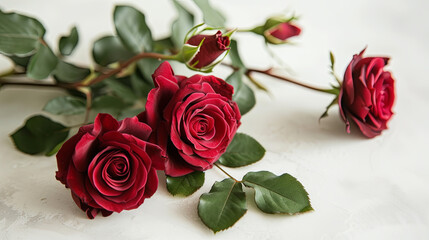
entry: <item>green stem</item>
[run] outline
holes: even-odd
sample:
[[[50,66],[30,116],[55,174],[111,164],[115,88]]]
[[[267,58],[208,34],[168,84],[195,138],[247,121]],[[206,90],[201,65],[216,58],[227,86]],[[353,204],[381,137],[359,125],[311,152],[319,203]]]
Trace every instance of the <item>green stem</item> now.
[[[242,182],[240,181],[239,181],[233,177],[222,168],[216,163],[213,164],[219,169],[230,178],[234,180],[234,181],[238,183],[238,182]]]
[[[272,71],[271,69],[265,70],[251,69],[247,69],[246,75],[251,73],[254,72],[266,75],[284,81],[303,87],[320,92],[322,92],[332,94],[336,94],[336,91],[333,91],[333,89],[325,89],[309,85],[290,79],[283,76],[272,73]]]
[[[106,79],[119,73],[133,63],[144,58],[150,58],[168,60],[177,60],[177,56],[175,55],[165,55],[157,53],[149,53],[143,52],[141,53],[136,55],[124,62],[120,64],[120,66],[114,69],[113,69],[106,73],[102,74],[97,77],[86,83],[78,83],[75,85],[76,87],[81,86],[87,86],[95,84],[100,82]]]
[[[9,85],[12,86],[20,86],[39,87],[55,88],[68,89],[75,89],[77,88],[69,84],[62,84],[58,83],[54,84],[36,83],[30,82],[11,82],[0,79],[0,85],[5,86]]]

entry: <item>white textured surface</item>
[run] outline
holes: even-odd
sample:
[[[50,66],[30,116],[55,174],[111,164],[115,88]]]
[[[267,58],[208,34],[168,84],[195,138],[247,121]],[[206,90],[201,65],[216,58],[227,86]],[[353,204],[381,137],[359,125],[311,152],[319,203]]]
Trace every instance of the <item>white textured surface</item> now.
[[[340,76],[353,55],[366,46],[368,55],[389,55],[392,59],[389,67],[397,81],[397,98],[394,116],[387,131],[373,140],[363,139],[354,128],[351,135],[345,134],[337,109],[332,109],[330,116],[318,124],[318,118],[332,97],[316,93],[261,76],[256,76],[270,88],[272,97],[258,91],[258,104],[244,119],[240,131],[252,135],[266,147],[267,153],[262,161],[247,167],[230,170],[231,174],[240,177],[249,171],[268,170],[278,174],[288,172],[299,179],[310,194],[315,212],[292,217],[262,214],[250,201],[248,213],[231,229],[215,235],[199,221],[196,209],[199,196],[210,189],[213,182],[225,178],[217,169],[207,171],[205,186],[189,198],[171,198],[165,188],[165,180],[160,181],[159,191],[138,209],[91,220],[73,203],[69,192],[54,177],[56,166],[55,158],[37,157],[25,155],[15,150],[8,136],[13,130],[20,126],[26,117],[40,112],[46,100],[65,93],[58,90],[35,89],[8,87],[0,91],[0,239],[199,239],[203,238],[234,239],[429,239],[429,173],[429,96],[429,85],[427,77],[429,26],[429,2],[421,0],[364,0],[356,1],[334,0],[325,1],[309,0],[274,1],[226,0],[211,0],[228,15],[229,26],[248,27],[263,22],[265,17],[286,9],[293,10],[302,17],[299,22],[304,31],[295,46],[272,47],[294,72],[293,77],[326,87],[332,80],[328,73],[329,50],[334,51],[337,59],[337,70]],[[1,0],[0,7],[4,10],[13,10],[38,17],[46,25],[48,42],[55,46],[59,35],[67,33],[73,24],[77,24],[81,38],[77,51],[71,59],[76,62],[90,64],[90,47],[93,40],[102,35],[113,31],[111,13],[116,2],[129,3],[144,11],[155,35],[159,37],[168,33],[170,24],[175,15],[172,5],[168,0],[159,1],[67,0]],[[239,46],[247,65],[265,67],[274,63],[261,47],[262,40],[247,34],[235,35],[239,39],[248,39]],[[225,78],[228,73],[223,67],[217,67],[215,74]],[[190,74],[188,70],[176,66],[176,74]],[[0,58],[0,69],[7,69],[7,61]],[[189,1],[184,1],[192,10],[196,7]]]

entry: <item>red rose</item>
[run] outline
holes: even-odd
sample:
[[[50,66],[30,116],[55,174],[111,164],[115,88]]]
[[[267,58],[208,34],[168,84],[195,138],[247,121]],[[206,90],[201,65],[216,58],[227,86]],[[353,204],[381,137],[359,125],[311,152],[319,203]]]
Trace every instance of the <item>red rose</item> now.
[[[387,123],[393,114],[392,109],[395,97],[394,82],[390,72],[384,70],[385,65],[387,65],[389,59],[381,57],[370,57],[362,58],[365,48],[359,55],[355,55],[346,70],[340,92],[339,97],[339,107],[341,115],[346,124],[347,132],[350,132],[350,125],[349,120],[352,120],[366,137],[372,138],[380,134],[385,129],[387,129]]]
[[[175,76],[168,62],[163,62],[153,75],[155,86],[148,95],[146,106],[146,111],[139,115],[140,120],[148,123],[154,130],[151,136],[151,140],[162,148],[167,156],[165,167],[165,173],[170,176],[181,176],[196,171],[203,171],[211,168],[218,159],[224,152],[233,138],[240,123],[241,116],[237,104],[232,101],[233,87],[221,79],[211,76],[195,75],[189,78],[181,76]]]
[[[100,211],[104,217],[114,212],[119,212],[136,208],[142,204],[145,198],[151,197],[157,189],[158,181],[156,170],[163,167],[163,160],[160,147],[145,141],[151,133],[151,128],[147,125],[138,121],[137,117],[125,119],[119,122],[107,114],[99,114],[96,118],[94,124],[84,126],[80,128],[78,133],[63,144],[57,155],[58,170],[55,177],[71,190],[72,197],[77,204],[92,220]]]
[[[197,46],[203,41],[198,53],[191,60],[189,65],[194,68],[200,69],[206,67],[215,62],[216,59],[222,54],[229,49],[230,41],[229,36],[222,36],[222,31],[217,31],[217,33],[213,35],[203,35],[199,34],[191,37],[186,43],[190,45]]]
[[[294,25],[289,22],[282,22],[269,29],[264,32],[264,36],[266,37],[267,41],[274,44],[278,44],[283,43],[288,39],[295,36],[299,35],[301,33],[301,29],[298,27]]]

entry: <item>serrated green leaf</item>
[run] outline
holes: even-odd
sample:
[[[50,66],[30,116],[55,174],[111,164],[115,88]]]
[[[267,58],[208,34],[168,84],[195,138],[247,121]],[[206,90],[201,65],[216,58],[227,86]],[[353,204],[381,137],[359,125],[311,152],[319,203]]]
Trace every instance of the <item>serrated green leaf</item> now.
[[[94,61],[98,64],[102,66],[106,66],[112,63],[126,60],[134,56],[132,52],[125,48],[121,41],[118,37],[114,36],[106,36],[101,38],[94,42],[92,54],[93,54]]]
[[[68,137],[69,129],[61,124],[53,121],[48,118],[41,115],[37,115],[30,118],[26,121],[24,126],[19,129],[10,135],[17,149],[25,153],[35,155],[33,154],[47,153],[53,150],[58,144],[62,142]]]
[[[36,52],[36,51],[40,46],[41,41],[45,33],[45,29],[41,23],[37,20],[33,18],[15,13],[5,13],[0,10],[0,53],[7,55],[15,55],[23,57],[28,56]]]
[[[55,69],[58,62],[57,58],[49,47],[45,45],[41,45],[41,46],[37,52],[30,60],[29,65],[27,71],[27,76],[30,78],[37,80],[41,80],[47,78],[54,70]]]
[[[248,172],[243,178],[243,183],[249,187],[254,188],[255,192],[255,201],[258,208],[264,212],[273,214],[274,213],[282,213],[293,214],[300,213],[312,210],[312,208],[308,196],[308,194],[300,182],[298,181],[292,176],[286,173],[280,176],[279,176],[267,171],[262,171],[258,172]]]
[[[174,197],[175,195],[188,196],[192,194],[196,191],[204,184],[205,176],[204,172],[196,171],[189,174],[179,177],[174,177],[168,176],[167,175],[166,180],[167,189]]]
[[[198,207],[198,213],[200,218],[206,226],[210,228],[215,233],[226,229],[234,225],[247,211],[246,200],[246,196],[242,188],[242,184],[229,178],[219,182],[215,182],[209,193],[201,195]]]
[[[97,112],[100,113],[108,113],[113,115],[117,115],[122,111],[128,107],[128,106],[130,106],[123,102],[121,98],[113,96],[108,95],[104,95],[94,98],[92,105],[92,109]]]
[[[59,48],[60,52],[63,56],[67,56],[71,55],[78,43],[79,37],[78,32],[76,27],[73,27],[69,35],[67,36],[62,36],[59,41]]]
[[[232,100],[236,102],[239,108],[241,115],[243,115],[250,111],[254,106],[256,103],[256,99],[252,89],[248,86],[242,80],[243,70],[239,70],[232,73],[225,81],[229,83],[234,86],[234,91],[233,98]]]
[[[238,49],[238,45],[236,40],[231,40],[230,47],[230,49],[229,56],[232,62],[232,64],[234,67],[241,68],[245,69],[245,66],[242,61],[239,54]]]
[[[178,18],[173,22],[172,27],[172,31],[171,38],[174,44],[177,49],[180,49],[184,43],[184,40],[187,33],[189,29],[191,29],[194,25],[194,18],[193,14],[181,5],[178,1],[174,0],[173,1],[174,5],[178,13]]]
[[[243,133],[237,133],[228,147],[224,154],[220,157],[219,162],[221,164],[228,167],[240,167],[248,165],[256,162],[263,158],[264,154],[265,154],[265,150],[262,145],[258,143],[255,139],[250,136]]]
[[[134,102],[137,98],[134,93],[129,87],[124,84],[120,82],[120,79],[113,79],[112,78],[104,80],[105,84],[109,87],[115,95],[121,98],[124,102],[129,103],[134,103]]]
[[[128,6],[120,6],[115,7],[114,14],[114,24],[118,35],[124,45],[131,51],[135,53],[139,53],[144,51],[148,51],[152,50],[153,42],[151,32],[149,28],[146,23],[144,14],[132,7]]]
[[[84,113],[86,108],[86,104],[84,100],[83,99],[71,96],[62,96],[50,100],[44,107],[43,110],[50,113],[58,115],[73,115],[80,114]]]
[[[198,7],[199,7],[203,14],[203,18],[205,23],[206,24],[213,27],[224,27],[225,25],[226,18],[223,16],[221,12],[212,7],[209,1],[210,0],[194,0],[194,1]]]
[[[66,62],[59,60],[57,65],[53,73],[55,79],[59,82],[69,83],[73,83],[78,82],[84,79],[89,75],[92,74],[90,70],[86,68],[82,68]]]

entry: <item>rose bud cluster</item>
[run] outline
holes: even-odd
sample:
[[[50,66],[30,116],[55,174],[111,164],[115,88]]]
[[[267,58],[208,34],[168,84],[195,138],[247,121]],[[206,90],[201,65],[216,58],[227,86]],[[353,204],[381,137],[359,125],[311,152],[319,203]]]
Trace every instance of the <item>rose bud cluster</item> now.
[[[211,72],[214,66],[218,64],[227,54],[230,48],[230,37],[234,31],[231,31],[224,34],[220,31],[215,32],[217,33],[211,35],[196,33],[185,40],[186,41],[181,51],[178,55],[181,61],[185,63],[187,67],[193,70],[204,72]],[[197,29],[198,25],[194,28]]]
[[[189,78],[175,75],[168,62],[163,62],[152,76],[156,87],[149,92],[146,105],[146,110],[138,116],[141,121],[145,122],[154,129],[150,140],[161,147],[166,155],[165,170],[166,174],[173,177],[182,176],[195,171],[202,171],[212,168],[213,165],[225,151],[227,147],[232,140],[240,124],[241,116],[237,104],[232,101],[233,87],[221,79],[211,76],[195,75]]]
[[[287,43],[290,38],[300,35],[301,29],[292,22],[297,18],[293,17],[289,18],[281,17],[274,17],[267,19],[264,25],[256,27],[250,31],[263,36],[268,43],[273,44],[282,44]]]
[[[108,216],[113,212],[134,209],[141,205],[145,199],[151,197],[158,188],[158,179],[156,170],[164,167],[164,160],[161,154],[162,150],[156,145],[146,141],[151,133],[151,128],[146,124],[139,121],[137,117],[125,119],[119,122],[107,114],[99,114],[96,118],[94,124],[84,126],[80,128],[78,133],[64,143],[57,155],[58,170],[55,177],[67,187],[71,189],[72,197],[77,205],[92,219],[100,212],[104,216]]]
[[[363,57],[365,49],[360,54],[355,55],[347,67],[341,87],[338,100],[341,117],[345,121],[347,132],[350,132],[350,121],[354,122],[359,128],[363,135],[370,138],[380,135],[383,130],[387,129],[387,123],[393,115],[392,108],[395,98],[394,80],[390,72],[383,70],[390,58],[380,57]]]

